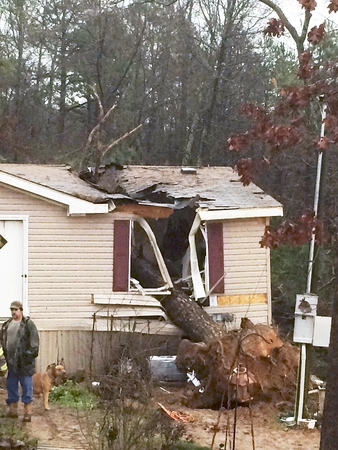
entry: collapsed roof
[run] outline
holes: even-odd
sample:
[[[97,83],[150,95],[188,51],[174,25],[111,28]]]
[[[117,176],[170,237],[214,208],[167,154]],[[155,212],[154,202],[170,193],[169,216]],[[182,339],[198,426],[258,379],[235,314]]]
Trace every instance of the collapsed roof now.
[[[283,215],[281,204],[254,184],[245,187],[231,167],[200,167],[196,168],[190,167],[166,166],[146,166],[132,165],[126,166],[108,165],[100,170],[96,186],[114,195],[127,195],[138,201],[151,201],[155,203],[171,203],[177,209],[187,205],[200,207],[198,208],[211,211],[248,209],[264,210],[267,216]],[[90,182],[90,172],[79,175]]]
[[[111,164],[101,167],[93,182],[94,177],[92,171],[88,170],[79,174],[73,173],[69,166],[62,166],[27,164],[0,164],[0,172],[5,179],[1,181],[11,184],[11,180],[17,180],[61,193],[96,204],[113,202],[118,204],[131,203],[161,205],[176,209],[187,206],[191,206],[199,209],[201,218],[213,220],[228,218],[231,211],[238,217],[269,217],[282,215],[282,205],[254,184],[244,187],[237,175],[231,167],[208,167],[144,166],[136,165],[122,166]],[[212,212],[216,213],[208,217],[205,215]],[[242,216],[238,215],[240,211],[244,211]],[[224,217],[226,210],[229,214]]]

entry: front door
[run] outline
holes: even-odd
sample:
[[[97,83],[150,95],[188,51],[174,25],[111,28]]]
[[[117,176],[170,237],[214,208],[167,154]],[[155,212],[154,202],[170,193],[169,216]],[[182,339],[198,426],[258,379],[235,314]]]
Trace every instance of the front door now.
[[[11,301],[18,300],[25,304],[25,295],[26,281],[27,276],[25,272],[24,255],[24,220],[2,220],[0,217],[0,318],[5,318],[10,316],[9,308]]]

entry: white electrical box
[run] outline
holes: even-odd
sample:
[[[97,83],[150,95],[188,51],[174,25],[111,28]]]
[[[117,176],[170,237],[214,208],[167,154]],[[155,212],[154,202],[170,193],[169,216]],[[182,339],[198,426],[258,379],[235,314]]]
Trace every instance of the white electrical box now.
[[[317,316],[316,315],[314,323],[313,346],[320,347],[329,347],[330,341],[331,327],[332,319],[331,317]]]
[[[296,301],[295,314],[305,315],[316,316],[317,313],[318,297],[317,295],[308,293],[310,294],[297,294],[296,297]]]
[[[314,325],[314,317],[310,316],[302,315],[296,315],[295,317],[293,341],[296,343],[301,343],[312,344],[313,339]]]
[[[315,317],[317,312],[318,296],[311,294],[297,294],[296,298],[295,315],[294,332],[293,341],[296,343],[301,343],[312,344],[313,341]]]

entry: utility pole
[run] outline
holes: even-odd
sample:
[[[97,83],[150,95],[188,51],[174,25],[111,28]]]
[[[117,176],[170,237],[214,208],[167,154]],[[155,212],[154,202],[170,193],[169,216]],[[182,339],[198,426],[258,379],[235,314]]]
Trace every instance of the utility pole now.
[[[300,359],[298,375],[298,390],[296,398],[295,418],[298,425],[303,418],[304,406],[304,402],[307,386],[308,385],[307,380],[309,376],[307,364],[311,344],[302,343],[300,346]],[[323,150],[320,150],[318,156],[314,200],[314,217],[317,217],[318,213],[320,193],[321,180],[323,160]],[[310,246],[307,279],[306,294],[311,294],[312,276],[313,272],[315,243],[316,238],[314,230],[313,231]],[[324,138],[325,132],[326,105],[320,97],[321,107],[321,118],[322,120],[321,125],[320,138]]]

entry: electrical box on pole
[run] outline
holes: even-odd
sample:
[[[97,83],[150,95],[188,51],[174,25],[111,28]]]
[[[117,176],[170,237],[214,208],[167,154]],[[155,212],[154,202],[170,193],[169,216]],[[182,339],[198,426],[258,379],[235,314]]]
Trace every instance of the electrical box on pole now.
[[[314,332],[315,318],[317,314],[318,296],[308,293],[306,294],[297,294],[296,298],[295,315],[294,333],[293,340],[296,343],[312,344]]]

